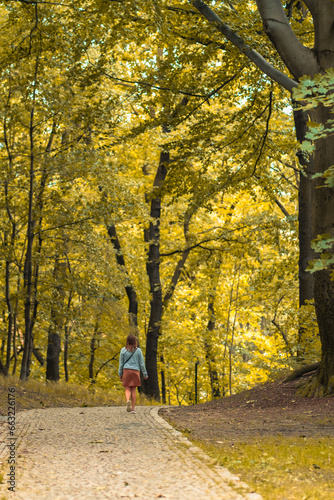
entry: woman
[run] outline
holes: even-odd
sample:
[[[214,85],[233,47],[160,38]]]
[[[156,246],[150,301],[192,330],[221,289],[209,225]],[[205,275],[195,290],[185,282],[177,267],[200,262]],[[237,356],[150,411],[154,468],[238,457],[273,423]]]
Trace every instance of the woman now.
[[[126,346],[121,349],[119,361],[119,376],[125,389],[126,407],[127,412],[135,413],[136,387],[141,386],[140,371],[142,371],[145,381],[148,377],[143,356],[141,349],[137,345],[137,339],[133,334],[129,334],[126,341]]]

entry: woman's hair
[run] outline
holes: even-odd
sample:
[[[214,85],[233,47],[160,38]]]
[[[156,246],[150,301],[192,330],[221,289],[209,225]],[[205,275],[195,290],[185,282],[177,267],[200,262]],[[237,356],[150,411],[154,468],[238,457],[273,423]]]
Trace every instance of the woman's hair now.
[[[134,334],[129,334],[126,340],[126,348],[130,348],[131,351],[134,351],[137,347],[137,339]]]

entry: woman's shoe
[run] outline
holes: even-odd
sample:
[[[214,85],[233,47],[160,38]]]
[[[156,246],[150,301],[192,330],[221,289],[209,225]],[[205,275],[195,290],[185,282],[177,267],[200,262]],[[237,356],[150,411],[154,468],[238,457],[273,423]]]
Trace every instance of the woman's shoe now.
[[[132,405],[130,400],[128,400],[126,406],[126,410],[127,412],[131,412],[131,409]]]
[[[136,412],[137,411],[133,410],[132,409],[131,414],[136,414]]]

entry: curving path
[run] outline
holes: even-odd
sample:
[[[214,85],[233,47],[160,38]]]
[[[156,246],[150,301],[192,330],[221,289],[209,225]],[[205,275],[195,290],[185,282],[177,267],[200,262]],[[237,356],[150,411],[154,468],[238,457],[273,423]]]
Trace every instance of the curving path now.
[[[210,459],[159,416],[157,407],[138,407],[135,415],[126,412],[124,407],[66,408],[51,408],[21,412],[16,416],[15,447],[15,495],[7,490],[8,484],[0,484],[0,499],[45,500],[146,499],[165,498],[175,500],[206,499],[238,500],[245,499],[260,500],[260,495],[253,493],[226,469],[213,465]],[[7,423],[3,421],[0,437],[0,458],[5,482],[9,471],[8,459],[11,443]]]

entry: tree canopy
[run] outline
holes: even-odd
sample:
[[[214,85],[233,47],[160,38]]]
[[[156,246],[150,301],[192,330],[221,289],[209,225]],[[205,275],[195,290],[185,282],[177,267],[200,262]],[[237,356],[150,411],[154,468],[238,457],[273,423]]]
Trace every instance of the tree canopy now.
[[[117,378],[118,353],[130,331],[135,332],[145,353],[149,378],[143,390],[152,397],[179,404],[194,402],[194,369],[199,366],[200,401],[230,394],[273,376],[277,370],[323,359],[318,382],[312,388],[320,393],[331,393],[332,363],[330,317],[332,294],[330,275],[333,261],[330,198],[322,190],[333,190],[331,148],[332,65],[323,55],[314,56],[312,48],[332,43],[318,40],[326,19],[333,15],[331,1],[317,11],[315,2],[248,1],[214,2],[193,1],[103,2],[98,0],[49,3],[29,0],[0,2],[3,35],[0,45],[1,84],[0,88],[1,240],[0,282],[4,292],[1,301],[1,370],[4,374],[19,371],[22,379],[32,376],[121,386]],[[318,161],[325,148],[329,155],[325,162]]]

